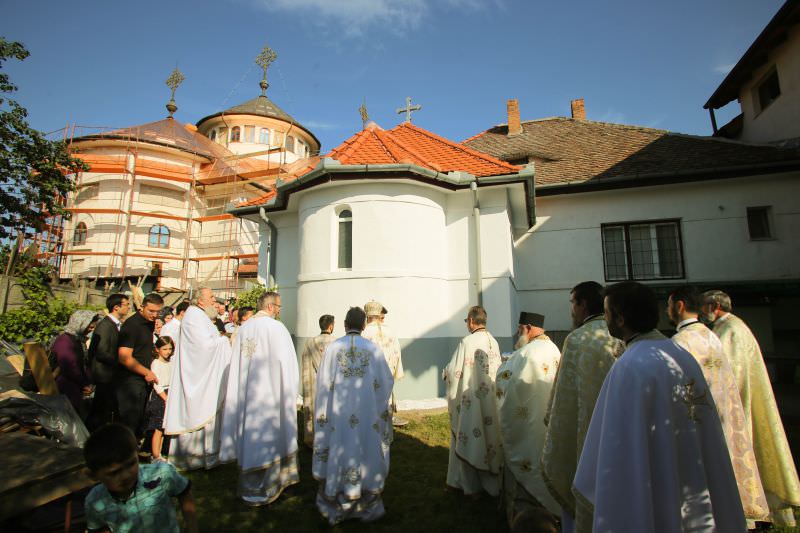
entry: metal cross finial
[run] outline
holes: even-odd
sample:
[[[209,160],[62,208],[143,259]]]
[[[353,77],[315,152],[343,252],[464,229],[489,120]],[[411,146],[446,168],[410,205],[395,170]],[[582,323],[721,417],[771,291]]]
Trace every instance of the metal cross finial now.
[[[255,63],[261,67],[263,71],[263,76],[260,85],[262,91],[262,95],[265,95],[268,84],[266,80],[267,78],[267,70],[271,64],[277,59],[277,53],[268,46],[266,44],[255,60]]]
[[[367,108],[365,102],[360,105],[359,110],[362,122],[362,128],[365,129],[368,121],[369,121],[369,116],[367,110]]]
[[[406,106],[403,108],[399,108],[395,111],[399,114],[405,113],[406,117],[405,122],[411,122],[411,112],[416,111],[423,109],[421,105],[411,105],[411,97],[406,97]]]
[[[185,79],[183,75],[177,67],[177,65],[166,81],[166,85],[171,89],[171,97],[166,107],[169,112],[169,117],[172,117],[174,113],[178,109],[174,99],[175,91]]]

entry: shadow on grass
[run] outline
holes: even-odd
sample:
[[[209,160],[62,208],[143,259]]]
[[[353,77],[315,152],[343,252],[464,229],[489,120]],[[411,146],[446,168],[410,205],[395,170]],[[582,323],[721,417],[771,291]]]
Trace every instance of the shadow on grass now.
[[[377,522],[368,524],[352,521],[331,528],[318,512],[315,502],[317,483],[311,476],[311,451],[302,446],[299,454],[300,472],[300,483],[287,489],[277,501],[268,507],[252,508],[245,506],[236,495],[238,471],[235,465],[227,465],[208,471],[189,472],[197,502],[200,530],[205,531],[415,531],[507,531],[506,525],[496,499],[487,498],[477,501],[468,500],[459,494],[445,490],[449,436],[449,422],[446,414],[409,414],[409,425],[401,429],[396,428],[394,441],[391,448],[391,467],[384,494],[385,516]]]

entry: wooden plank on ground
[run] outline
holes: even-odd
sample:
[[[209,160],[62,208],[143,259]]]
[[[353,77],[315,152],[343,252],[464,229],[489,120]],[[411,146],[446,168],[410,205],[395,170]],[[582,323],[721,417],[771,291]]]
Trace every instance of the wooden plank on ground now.
[[[23,347],[27,361],[39,390],[39,394],[50,395],[55,395],[59,393],[43,346],[37,342],[24,343]]]

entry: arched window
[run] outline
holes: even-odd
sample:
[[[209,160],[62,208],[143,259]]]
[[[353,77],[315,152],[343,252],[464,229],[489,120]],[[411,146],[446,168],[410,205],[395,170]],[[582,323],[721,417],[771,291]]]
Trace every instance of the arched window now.
[[[218,141],[220,144],[227,144],[227,141],[228,129],[224,127],[220,128],[219,132]]]
[[[148,246],[156,248],[167,248],[169,244],[170,232],[168,228],[161,224],[150,227],[149,234]]]
[[[339,213],[338,252],[338,268],[343,269],[352,269],[352,213],[348,208]]]
[[[209,138],[211,141],[215,141],[216,139],[216,129],[212,129],[209,134]]]
[[[270,143],[270,130],[266,128],[262,128],[260,129],[259,138],[259,143],[269,145]]]
[[[240,142],[241,134],[241,130],[239,126],[236,126],[231,129],[231,136],[230,141],[233,142]]]
[[[285,146],[287,151],[292,152],[294,152],[295,146],[294,139],[295,141],[294,137],[288,136],[286,136]]]
[[[88,231],[86,224],[80,221],[75,227],[73,238],[73,246],[77,246],[85,244],[87,239]]]

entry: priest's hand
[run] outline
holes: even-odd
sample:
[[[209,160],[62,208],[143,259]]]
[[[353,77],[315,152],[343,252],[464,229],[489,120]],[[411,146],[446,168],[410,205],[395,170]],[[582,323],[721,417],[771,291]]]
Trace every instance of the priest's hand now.
[[[146,382],[151,384],[156,383],[158,383],[158,380],[155,374],[150,370],[146,370],[144,375],[143,377],[145,378]]]

